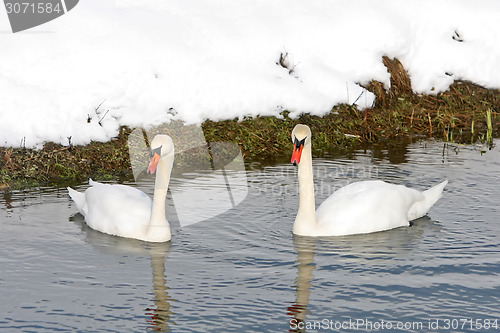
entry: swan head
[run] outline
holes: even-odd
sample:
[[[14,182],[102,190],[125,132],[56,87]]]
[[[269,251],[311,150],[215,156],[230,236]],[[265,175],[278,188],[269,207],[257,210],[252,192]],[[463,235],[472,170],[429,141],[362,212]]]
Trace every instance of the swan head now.
[[[301,157],[304,146],[308,146],[311,141],[311,130],[307,125],[297,124],[293,130],[291,136],[294,147],[292,157],[290,162],[297,166],[300,162]]]
[[[151,161],[147,170],[148,173],[152,174],[155,172],[159,162],[164,158],[174,153],[174,146],[171,137],[167,135],[156,135],[151,142],[150,146],[151,150],[150,154],[151,158]]]

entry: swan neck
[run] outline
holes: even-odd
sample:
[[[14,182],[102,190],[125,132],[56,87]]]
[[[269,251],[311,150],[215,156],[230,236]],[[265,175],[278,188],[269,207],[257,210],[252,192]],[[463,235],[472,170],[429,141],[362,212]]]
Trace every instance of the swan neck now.
[[[294,225],[294,233],[301,235],[310,235],[311,231],[315,229],[316,225],[315,200],[312,161],[311,145],[306,145],[303,150],[301,160],[298,167],[299,195],[300,199],[298,213]]]
[[[156,173],[154,193],[153,200],[152,210],[150,222],[150,226],[159,225],[163,225],[168,224],[165,211],[166,203],[167,192],[173,163],[173,158],[168,156],[162,159],[161,159],[158,165]]]

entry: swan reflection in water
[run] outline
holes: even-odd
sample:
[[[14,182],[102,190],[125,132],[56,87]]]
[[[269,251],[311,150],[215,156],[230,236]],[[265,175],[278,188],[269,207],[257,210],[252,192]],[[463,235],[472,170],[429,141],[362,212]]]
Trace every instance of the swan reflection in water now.
[[[296,299],[294,303],[288,307],[288,315],[292,317],[289,321],[290,332],[305,332],[304,324],[307,316],[310,313],[307,308],[309,304],[309,300],[311,292],[310,290],[314,277],[313,273],[316,267],[314,260],[316,242],[316,238],[294,235],[293,236],[294,245],[297,252],[297,261],[296,259],[298,274],[295,282],[296,294]]]
[[[150,317],[148,321],[151,325],[150,329],[157,331],[166,332],[170,331],[169,323],[171,322],[172,311],[171,310],[171,304],[173,300],[168,293],[168,286],[166,285],[165,266],[165,259],[168,254],[170,246],[170,242],[166,243],[160,244],[146,244],[151,247],[150,250],[153,278],[153,289],[155,297],[154,300],[154,307],[145,310],[149,311],[145,314]]]
[[[172,316],[171,305],[175,301],[168,293],[169,288],[166,283],[165,266],[165,262],[170,250],[171,242],[159,243],[153,243],[109,235],[94,230],[87,226],[82,215],[78,213],[71,217],[70,220],[78,224],[85,233],[85,241],[103,253],[115,255],[128,255],[132,254],[145,255],[149,255],[151,260],[153,289],[154,297],[152,300],[154,304],[145,309],[145,314],[148,319],[148,329],[154,331],[167,332],[171,331],[170,325]]]
[[[295,290],[295,300],[287,309],[288,320],[287,324],[290,332],[307,332],[307,317],[313,315],[309,308],[311,300],[311,287],[322,282],[314,281],[314,271],[326,259],[328,263],[322,270],[328,270],[328,280],[339,286],[351,284],[352,270],[362,269],[369,272],[377,266],[390,267],[395,264],[395,259],[407,260],[405,258],[412,257],[414,251],[425,238],[425,234],[430,229],[439,233],[442,228],[441,224],[426,216],[413,221],[412,226],[408,228],[404,227],[382,232],[348,236],[312,237],[293,235],[294,248],[297,253],[296,265],[297,269],[297,277],[293,286]],[[331,301],[331,314],[342,308],[339,299],[337,303],[334,297]],[[359,308],[360,311],[370,312],[369,308]],[[330,264],[334,266],[328,268]]]

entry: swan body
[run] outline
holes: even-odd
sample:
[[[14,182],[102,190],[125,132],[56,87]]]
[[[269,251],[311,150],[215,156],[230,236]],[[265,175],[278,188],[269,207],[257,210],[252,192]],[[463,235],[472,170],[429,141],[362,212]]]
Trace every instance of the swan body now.
[[[171,239],[170,227],[165,214],[165,203],[168,185],[174,157],[174,148],[171,138],[166,135],[158,135],[151,141],[152,159],[148,169],[149,174],[156,172],[154,195],[153,200],[143,192],[130,186],[115,184],[104,184],[89,180],[90,187],[84,192],[78,192],[68,187],[69,195],[75,203],[79,212],[83,215],[88,226],[103,233],[129,238],[133,238],[150,242],[165,242]]]
[[[339,189],[324,201],[316,210],[315,205],[312,165],[311,142],[311,132],[308,126],[298,124],[292,132],[292,140],[294,144],[294,150],[291,162],[298,166],[299,190],[300,201],[297,216],[294,223],[293,230],[294,234],[306,236],[336,236],[376,232],[404,226],[409,226],[411,221],[426,215],[429,210],[442,196],[442,192],[448,181],[443,182],[423,192],[408,188],[402,185],[394,185],[378,180],[353,183]]]

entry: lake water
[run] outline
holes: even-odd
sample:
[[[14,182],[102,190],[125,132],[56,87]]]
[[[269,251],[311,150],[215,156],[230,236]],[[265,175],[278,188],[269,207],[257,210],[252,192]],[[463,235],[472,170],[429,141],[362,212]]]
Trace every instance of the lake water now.
[[[172,179],[167,213],[173,229],[173,240],[166,244],[151,244],[102,234],[87,228],[64,188],[44,188],[31,191],[0,192],[0,331],[53,332],[127,332],[152,330],[180,332],[276,332],[297,331],[320,332],[341,328],[345,331],[381,330],[410,331],[452,330],[457,331],[498,331],[500,327],[500,230],[499,211],[500,189],[500,155],[497,147],[484,153],[475,146],[447,146],[439,142],[421,142],[384,149],[371,149],[333,155],[314,160],[317,203],[321,202],[335,189],[354,181],[375,178],[423,190],[445,179],[450,181],[441,200],[431,209],[429,216],[418,220],[412,226],[366,235],[320,238],[294,237],[291,232],[298,202],[296,169],[285,160],[272,166],[248,163],[245,171],[227,171],[226,178],[239,180],[231,188],[234,194],[233,206],[206,220],[198,218],[199,223],[186,223],[186,208],[175,209],[174,203],[184,184],[203,192],[207,200],[217,198],[212,192],[208,174],[189,173]],[[153,185],[150,178],[134,184],[152,195]],[[200,211],[193,202],[191,211],[199,217],[210,205]],[[212,200],[212,207],[217,207],[217,200]]]

